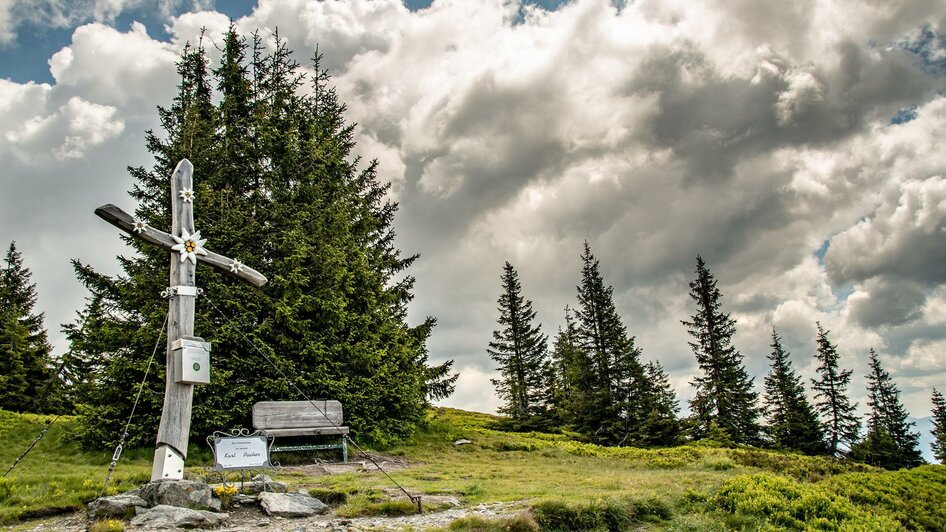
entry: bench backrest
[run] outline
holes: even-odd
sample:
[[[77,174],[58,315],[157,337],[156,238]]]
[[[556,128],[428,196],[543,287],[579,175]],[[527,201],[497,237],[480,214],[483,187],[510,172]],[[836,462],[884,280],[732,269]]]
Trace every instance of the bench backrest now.
[[[252,409],[252,420],[254,428],[259,430],[274,429],[330,427],[343,425],[343,412],[341,403],[336,400],[317,400],[315,401],[269,401],[255,403]]]

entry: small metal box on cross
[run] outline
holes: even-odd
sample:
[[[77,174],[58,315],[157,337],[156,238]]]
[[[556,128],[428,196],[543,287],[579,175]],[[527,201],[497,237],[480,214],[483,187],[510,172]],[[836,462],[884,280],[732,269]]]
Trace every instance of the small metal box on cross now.
[[[152,227],[110,204],[97,208],[94,213],[106,221],[137,238],[164,248],[171,252],[170,262],[169,313],[167,336],[167,367],[166,390],[157,439],[151,480],[182,479],[190,426],[194,383],[209,382],[209,360],[210,344],[193,335],[196,298],[199,294],[195,283],[196,265],[199,260],[258,287],[267,283],[266,277],[237,260],[220,255],[204,248],[205,241],[194,227],[193,207],[195,196],[192,179],[193,165],[185,158],[177,166],[171,178],[171,203],[172,225],[170,234]]]

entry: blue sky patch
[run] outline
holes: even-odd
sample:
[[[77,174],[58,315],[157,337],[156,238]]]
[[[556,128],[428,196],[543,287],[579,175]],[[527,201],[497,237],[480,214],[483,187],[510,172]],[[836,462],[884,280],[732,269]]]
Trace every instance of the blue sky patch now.
[[[902,108],[891,118],[891,124],[896,125],[904,124],[917,118],[918,114],[917,109],[917,105],[913,105],[913,106]]]

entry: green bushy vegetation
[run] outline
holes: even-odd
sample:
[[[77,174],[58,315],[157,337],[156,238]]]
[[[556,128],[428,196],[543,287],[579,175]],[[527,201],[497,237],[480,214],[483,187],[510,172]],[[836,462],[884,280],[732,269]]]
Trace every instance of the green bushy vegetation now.
[[[842,474],[827,479],[819,484],[827,490],[841,494],[862,507],[882,509],[891,515],[907,528],[917,530],[946,530],[946,465],[925,465],[914,469],[891,472],[857,473]]]
[[[899,523],[885,513],[875,513],[868,508],[854,504],[851,500],[834,492],[823,485],[800,482],[770,473],[739,476],[726,482],[710,500],[711,507],[736,518],[730,524],[755,522],[759,528],[771,527],[792,530],[901,530]]]
[[[530,514],[522,513],[513,517],[502,519],[486,519],[478,516],[474,516],[458,519],[451,523],[447,530],[454,531],[481,532],[538,532],[541,530]]]

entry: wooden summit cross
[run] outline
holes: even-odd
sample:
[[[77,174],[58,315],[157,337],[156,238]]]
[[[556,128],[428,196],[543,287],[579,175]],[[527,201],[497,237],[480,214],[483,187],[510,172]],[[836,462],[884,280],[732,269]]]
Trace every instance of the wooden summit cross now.
[[[170,234],[151,227],[111,204],[104,205],[95,210],[95,214],[113,225],[137,238],[164,248],[171,252],[170,263],[169,316],[167,327],[167,356],[166,389],[162,413],[158,431],[151,480],[182,479],[187,450],[192,408],[193,380],[179,375],[187,375],[191,368],[183,368],[174,353],[195,346],[206,350],[206,356],[209,363],[209,344],[202,343],[202,339],[193,336],[196,297],[198,293],[195,283],[196,264],[199,260],[258,287],[268,282],[262,274],[238,261],[202,248],[205,241],[195,229],[193,211],[194,193],[192,179],[193,165],[185,158],[177,166],[171,178],[171,203],[172,225]],[[192,363],[193,370],[205,372],[209,383],[209,366],[202,369],[198,363]]]

